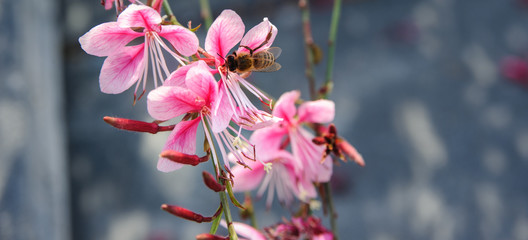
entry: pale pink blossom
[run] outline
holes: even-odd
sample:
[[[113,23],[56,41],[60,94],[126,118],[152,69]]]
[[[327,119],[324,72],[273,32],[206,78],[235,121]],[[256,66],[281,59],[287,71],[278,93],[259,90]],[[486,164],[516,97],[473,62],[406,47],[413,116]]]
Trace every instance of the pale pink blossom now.
[[[279,201],[287,206],[293,201],[294,197],[302,201],[307,202],[316,196],[316,191],[311,181],[303,177],[296,173],[295,169],[293,156],[288,151],[278,149],[261,148],[266,144],[260,144],[252,139],[249,140],[256,145],[256,155],[259,161],[246,161],[248,168],[238,165],[234,167],[231,171],[234,176],[234,180],[233,191],[238,192],[250,191],[260,186],[257,192],[257,197],[260,198],[267,189],[268,193],[266,203],[267,208],[271,207],[275,192]],[[262,158],[260,154],[266,152],[269,154],[262,154]]]
[[[335,106],[333,102],[329,100],[323,100],[309,101],[302,104],[296,109],[295,103],[300,96],[300,91],[291,91],[283,94],[277,102],[273,111],[274,116],[282,118],[283,121],[267,128],[257,130],[253,133],[252,140],[260,145],[256,148],[275,149],[282,144],[285,138],[290,142],[294,160],[295,169],[305,177],[314,182],[329,182],[332,172],[332,161],[330,157],[322,158],[326,147],[317,145],[312,142],[314,135],[303,127],[302,124],[307,123],[329,123],[334,119],[335,111]],[[261,153],[256,152],[258,159],[262,157],[267,158],[270,151],[265,151]]]
[[[205,44],[205,49],[211,56],[215,57],[215,66],[220,74],[221,78],[220,84],[228,92],[230,92],[229,101],[231,107],[235,113],[233,120],[243,127],[250,130],[260,127],[264,127],[280,120],[274,117],[268,113],[255,107],[248,98],[242,89],[241,85],[247,90],[257,97],[260,101],[271,106],[271,100],[264,94],[245,79],[235,72],[229,72],[225,66],[225,60],[230,51],[240,42],[240,46],[246,46],[253,49],[265,41],[271,30],[272,35],[268,42],[261,47],[256,52],[267,50],[272,45],[277,33],[277,29],[266,17],[261,23],[254,27],[244,35],[245,27],[239,15],[231,10],[224,10],[215,20],[211,26],[207,34]],[[243,47],[239,47],[237,51],[244,52],[250,51]]]
[[[178,123],[170,135],[163,149],[164,150],[172,150],[188,154],[195,154],[196,150],[196,132],[199,124],[202,123],[209,143],[213,143],[213,137],[217,143],[223,145],[218,147],[226,160],[227,158],[227,152],[237,152],[243,146],[249,146],[249,142],[234,129],[228,125],[233,115],[232,109],[228,107],[227,95],[223,89],[219,87],[207,64],[203,61],[199,61],[180,68],[172,74],[165,84],[150,92],[147,98],[148,110],[149,114],[155,119],[165,121],[189,113],[193,113],[197,114],[197,118]],[[160,157],[158,161],[158,170],[165,172],[169,172],[181,168],[181,164],[173,162],[166,158]],[[243,164],[242,155],[236,155],[242,164]],[[213,156],[216,156],[215,148],[212,147]],[[213,134],[208,134],[210,129]]]
[[[116,22],[109,22],[98,25],[79,38],[80,46],[89,54],[107,58],[104,62],[99,78],[101,91],[105,93],[116,94],[124,91],[136,83],[135,95],[140,84],[143,83],[143,94],[145,90],[146,80],[150,64],[155,87],[159,86],[158,81],[162,82],[171,73],[168,69],[162,49],[168,52],[183,65],[186,60],[178,54],[189,56],[195,53],[198,47],[198,39],[193,32],[181,26],[167,25],[161,25],[162,20],[159,12],[148,6],[133,4],[125,9],[119,16]],[[128,46],[131,41],[140,37],[144,38],[144,42],[138,45]],[[177,53],[173,52],[170,46],[176,48]],[[170,45],[165,44],[162,38],[166,39]]]

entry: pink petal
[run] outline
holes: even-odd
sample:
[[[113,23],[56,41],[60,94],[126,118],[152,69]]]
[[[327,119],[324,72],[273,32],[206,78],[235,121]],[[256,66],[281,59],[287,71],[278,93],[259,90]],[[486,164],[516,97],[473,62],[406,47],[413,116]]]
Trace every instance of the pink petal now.
[[[138,27],[142,27],[149,31],[159,31],[159,25],[162,20],[160,15],[157,11],[150,7],[142,5],[131,4],[120,14],[117,20],[118,25],[123,28]]]
[[[171,73],[171,75],[164,81],[163,86],[177,86],[186,88],[185,80],[188,70],[197,65],[199,63],[198,61],[192,63],[188,65],[180,66],[178,69]]]
[[[224,88],[220,88],[219,93],[216,98],[214,103],[212,105],[214,106],[211,115],[211,127],[213,132],[217,133],[222,131],[227,128],[231,119],[233,115],[233,111],[230,105],[228,97],[230,97],[226,93]]]
[[[246,168],[240,165],[236,165],[230,170],[234,177],[233,191],[238,192],[250,191],[258,187],[266,173],[264,170],[264,166],[260,162],[250,161],[246,161],[246,164],[251,165],[251,169]]]
[[[180,26],[168,25],[163,25],[159,34],[161,36],[168,40],[177,51],[181,54],[185,56],[190,56],[196,53],[198,48],[199,42],[197,37],[195,33],[186,28]]]
[[[177,124],[171,133],[162,151],[168,150],[172,150],[180,152],[187,154],[195,154],[196,148],[196,136],[197,128],[200,122],[201,118],[197,118],[189,121],[183,121]],[[174,162],[168,159],[159,157],[157,167],[158,170],[164,172],[168,172],[176,170],[182,167],[183,165],[179,163]]]
[[[105,93],[114,94],[121,93],[137,82],[141,73],[140,69],[144,62],[144,44],[139,44],[141,45],[125,47],[119,52],[114,55],[109,56],[104,62],[100,74],[99,78],[101,91]]]
[[[106,10],[107,10],[111,9],[114,4],[113,5],[114,1],[115,0],[106,0],[104,5],[105,9]]]
[[[311,101],[301,104],[298,110],[299,111],[298,116],[299,114],[299,122],[320,123],[328,123],[334,120],[335,114],[335,103],[332,101],[324,99],[320,99],[322,100]]]
[[[266,240],[266,237],[259,231],[251,226],[244,223],[236,222],[232,222],[233,225],[236,233],[243,237],[247,238],[249,240]],[[227,228],[227,225],[224,219],[221,220],[221,225],[225,228]]]
[[[206,37],[205,46],[205,50],[210,54],[216,57],[225,57],[234,46],[239,42],[242,37],[244,33],[245,27],[240,16],[231,10],[224,10],[215,20],[209,29]]]
[[[300,93],[298,90],[294,90],[289,92],[283,93],[279,99],[276,103],[272,112],[274,116],[282,118],[289,124],[293,124],[294,120],[293,117],[295,116],[296,112],[295,101],[300,97]]]
[[[300,126],[299,128],[291,129],[289,133],[291,141],[292,152],[295,157],[296,170],[303,173],[306,178],[316,182],[328,182],[332,174],[332,161],[330,157],[327,157],[322,164],[321,161],[325,147],[323,146],[315,145],[312,141],[314,136],[309,132]]]
[[[264,161],[268,161],[270,159],[275,155],[274,151],[278,151],[280,147],[288,133],[287,129],[280,127],[280,123],[272,126],[264,128],[254,131],[250,138],[250,142],[255,145],[255,150],[257,159]]]
[[[309,240],[333,240],[334,238],[332,233],[326,232],[327,233],[322,233],[317,235],[311,236],[313,237]]]
[[[265,50],[271,46],[277,34],[277,29],[266,17],[262,22],[251,29],[250,29],[242,39],[240,43],[241,46],[246,46],[252,49],[254,49],[265,41],[271,29],[272,29],[272,35],[268,42],[261,47],[257,52],[260,50]],[[238,51],[242,51],[249,52],[246,48],[239,47]]]
[[[189,112],[193,112],[201,110],[204,105],[205,101],[200,97],[190,90],[184,88],[172,86],[162,86],[153,90],[148,94],[147,101],[148,113],[154,118],[158,120],[168,120],[186,113]]]
[[[93,55],[101,57],[104,56],[108,56],[118,51],[127,44],[134,39],[138,37],[143,36],[143,34],[135,32],[129,28],[125,28],[119,27],[116,22],[108,22],[96,26],[79,38],[79,43],[81,44],[81,48],[87,53]]]
[[[199,96],[205,100],[205,104],[208,105],[215,99],[218,92],[218,86],[214,76],[210,73],[209,68],[204,61],[199,61],[198,64],[188,70],[185,80],[185,83],[187,87]]]

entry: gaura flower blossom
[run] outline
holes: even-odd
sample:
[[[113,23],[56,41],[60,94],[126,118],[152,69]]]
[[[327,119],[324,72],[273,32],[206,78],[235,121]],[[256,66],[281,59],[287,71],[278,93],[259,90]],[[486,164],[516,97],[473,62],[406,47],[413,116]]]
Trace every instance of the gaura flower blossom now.
[[[137,82],[134,95],[135,97],[140,83],[143,83],[143,95],[145,91],[146,80],[149,67],[149,58],[152,69],[155,87],[158,87],[158,78],[161,83],[170,73],[167,67],[162,48],[168,52],[182,64],[186,60],[170,49],[162,38],[166,39],[179,54],[189,56],[195,53],[198,48],[198,39],[193,32],[181,26],[161,25],[162,20],[160,14],[154,9],[148,6],[132,4],[125,9],[119,16],[116,22],[109,22],[98,25],[79,38],[80,46],[89,54],[101,57],[107,57],[103,64],[99,78],[101,91],[105,93],[114,94],[121,93]],[[138,45],[128,46],[131,41],[139,37],[144,37],[144,42]]]
[[[229,151],[236,152],[239,145],[249,145],[248,141],[241,137],[235,137],[232,133],[237,133],[234,129],[228,125],[231,119],[233,112],[227,101],[227,95],[223,89],[219,87],[207,64],[203,61],[199,61],[192,64],[181,67],[166,81],[164,85],[153,90],[148,94],[147,101],[148,112],[153,118],[164,121],[189,113],[193,113],[198,116],[194,119],[180,122],[175,127],[171,133],[163,149],[164,150],[172,150],[187,154],[195,154],[196,150],[196,133],[198,125],[202,122],[208,142],[213,143],[213,136],[218,144],[222,144],[227,147]],[[157,167],[159,171],[168,172],[181,168],[182,165],[160,156]],[[218,147],[226,160],[227,158],[226,150],[222,147]],[[215,157],[215,148],[211,148]],[[209,133],[208,129],[212,131],[212,137]]]
[[[254,27],[244,35],[245,27],[240,16],[231,10],[224,10],[215,20],[208,31],[205,43],[205,48],[206,52],[215,58],[215,66],[221,76],[221,86],[231,93],[229,97],[229,103],[234,112],[234,119],[239,125],[251,130],[264,127],[272,124],[280,120],[267,113],[258,109],[253,105],[244,92],[240,85],[244,86],[247,90],[256,96],[263,103],[270,105],[271,101],[268,97],[247,81],[237,73],[228,71],[225,65],[226,58],[234,46],[240,42],[240,46],[236,52],[249,52],[249,50],[243,46],[253,49],[265,42],[271,30],[271,35],[265,44],[255,52],[263,51],[269,48],[272,44],[277,34],[277,29],[266,17],[261,23]]]
[[[287,151],[279,149],[265,149],[266,144],[262,144],[251,137],[249,141],[255,145],[256,155],[259,161],[246,161],[250,169],[239,165],[234,167],[231,171],[234,177],[233,191],[238,192],[250,191],[256,188],[260,185],[257,195],[259,199],[267,188],[268,192],[266,200],[266,207],[270,208],[276,191],[279,201],[287,206],[293,201],[294,196],[302,201],[307,202],[312,198],[316,197],[316,190],[310,179],[305,178],[296,171],[294,162],[295,162],[293,155]],[[261,154],[261,153],[269,152],[269,154]],[[260,141],[265,139],[256,139]]]
[[[335,106],[333,102],[329,100],[323,100],[309,101],[301,104],[297,110],[294,103],[300,96],[300,91],[291,91],[283,94],[278,100],[272,113],[274,116],[282,118],[284,120],[269,127],[257,130],[253,133],[251,140],[258,149],[271,149],[256,153],[257,158],[269,159],[274,153],[274,149],[280,149],[286,140],[290,142],[293,155],[293,164],[298,174],[311,181],[316,182],[328,182],[332,174],[332,161],[330,157],[322,158],[325,148],[324,146],[318,146],[311,141],[315,137],[301,125],[304,123],[329,123],[334,119],[335,111]]]

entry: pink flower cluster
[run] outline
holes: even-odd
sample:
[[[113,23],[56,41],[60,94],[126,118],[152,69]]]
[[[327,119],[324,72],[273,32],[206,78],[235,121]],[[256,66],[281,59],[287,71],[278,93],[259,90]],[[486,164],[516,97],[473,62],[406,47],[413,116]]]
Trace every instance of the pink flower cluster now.
[[[89,54],[105,58],[98,80],[103,93],[116,94],[124,92],[135,84],[134,102],[147,93],[146,82],[151,72],[155,88],[147,94],[148,114],[157,121],[151,123],[106,117],[105,121],[120,129],[156,133],[162,131],[171,131],[158,160],[157,169],[163,172],[169,172],[179,169],[184,165],[195,165],[207,161],[212,156],[216,171],[216,179],[208,174],[203,175],[209,187],[218,191],[231,191],[225,182],[231,182],[234,191],[250,191],[256,189],[258,198],[267,190],[266,206],[271,206],[275,193],[282,204],[289,205],[296,199],[306,203],[317,197],[317,190],[314,184],[329,182],[332,175],[333,159],[329,154],[334,153],[343,159],[343,152],[362,166],[364,160],[351,145],[337,136],[336,126],[324,127],[333,121],[335,114],[334,102],[325,99],[301,102],[299,91],[286,92],[279,98],[271,112],[257,108],[249,99],[245,92],[250,92],[264,104],[273,106],[272,99],[251,84],[246,78],[248,74],[235,71],[228,61],[238,55],[250,55],[270,49],[279,30],[267,18],[247,32],[240,16],[231,10],[224,10],[216,19],[208,30],[203,49],[199,46],[199,41],[193,30],[182,26],[168,25],[160,15],[161,0],[154,1],[154,7],[135,2],[124,9],[122,0],[115,0],[119,15],[116,21],[99,24],[79,38],[80,46]],[[313,218],[295,219],[277,227],[273,233],[278,237],[287,234],[282,229],[297,229],[297,234],[306,233],[309,239],[330,239],[331,235]],[[197,221],[211,221],[212,217],[204,218],[182,208],[165,205],[164,209],[178,216]],[[205,134],[207,157],[197,157],[197,131],[201,125]],[[170,71],[167,56],[178,62],[180,66]],[[178,123],[171,126],[161,126],[157,124],[177,118]],[[243,131],[254,131],[249,140],[241,133]],[[106,9],[110,8],[113,1],[106,0]],[[141,84],[143,89],[140,95],[136,94]],[[316,129],[317,138],[308,128]],[[217,156],[221,156],[224,162],[220,163]],[[230,54],[238,43],[238,48]],[[326,132],[319,129],[331,129]]]

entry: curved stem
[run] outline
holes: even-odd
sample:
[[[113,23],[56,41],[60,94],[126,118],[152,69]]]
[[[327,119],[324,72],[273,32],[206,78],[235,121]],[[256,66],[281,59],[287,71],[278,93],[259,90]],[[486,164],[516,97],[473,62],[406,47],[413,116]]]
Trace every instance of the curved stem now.
[[[326,74],[324,86],[321,90],[320,94],[320,98],[327,98],[333,89],[333,78],[332,80],[333,75],[334,59],[336,47],[336,42],[338,25],[340,16],[341,8],[341,0],[335,0],[334,4],[330,29],[328,44],[328,56]]]
[[[311,29],[309,5],[307,0],[299,0],[299,6],[301,10],[302,16],[303,32],[304,36],[305,48],[305,53],[306,57],[305,64],[306,66],[305,73],[308,80],[310,96],[311,100],[315,100],[316,94],[315,86],[314,67],[314,55],[312,50],[313,46],[313,39]]]
[[[335,240],[339,239],[338,238],[337,221],[336,223],[337,217],[337,212],[336,214],[334,205],[331,191],[330,182],[325,182],[327,183],[323,183],[325,192],[326,192],[326,198],[330,214],[330,223],[332,231]]]
[[[229,207],[229,203],[227,199],[226,191],[220,191],[219,194],[226,222],[228,227],[229,237],[230,240],[238,240],[238,237],[234,229],[233,222]],[[212,132],[209,127],[208,121],[206,117],[202,115],[203,126],[207,140],[211,149],[211,153],[213,160],[212,160],[215,171],[217,175],[217,180],[220,180],[219,175],[220,171],[220,167],[215,163],[219,163],[215,148],[214,143],[211,136]],[[225,183],[223,184],[228,185],[231,183],[228,181],[219,181]]]
[[[204,20],[205,24],[206,30],[208,30],[212,23],[211,8],[208,0],[200,0],[201,15]]]
[[[169,16],[170,22],[174,25],[181,25],[176,18],[173,13],[169,3],[168,0],[163,0],[162,6],[164,10],[167,14]]]

